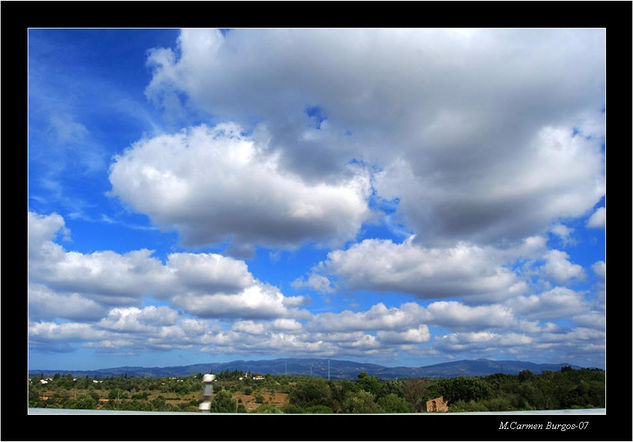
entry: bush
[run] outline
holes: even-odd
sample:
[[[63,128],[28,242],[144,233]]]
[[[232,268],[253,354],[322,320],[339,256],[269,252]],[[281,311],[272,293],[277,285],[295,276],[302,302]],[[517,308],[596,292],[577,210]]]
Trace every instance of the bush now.
[[[289,414],[302,414],[304,413],[304,409],[294,404],[288,404],[284,409],[284,413]]]
[[[298,383],[289,395],[289,402],[304,408],[317,405],[331,405],[332,397],[332,393],[329,385],[324,379],[318,378],[311,378],[303,382]]]
[[[378,404],[374,403],[374,395],[368,392],[362,390],[355,393],[350,393],[343,402],[342,408],[344,413],[379,413],[383,411]]]
[[[378,405],[382,408],[384,412],[389,413],[407,413],[411,412],[411,407],[409,403],[403,398],[393,393],[390,393],[383,397],[378,400]]]
[[[77,400],[72,400],[67,403],[67,407],[73,409],[95,409],[97,403],[89,394],[83,394],[78,396]]]
[[[235,413],[237,409],[237,403],[229,391],[224,390],[217,393],[214,397],[211,403],[210,410],[211,412],[222,413]]]
[[[329,407],[322,405],[317,405],[308,408],[304,411],[307,413],[314,414],[330,414],[335,412]]]

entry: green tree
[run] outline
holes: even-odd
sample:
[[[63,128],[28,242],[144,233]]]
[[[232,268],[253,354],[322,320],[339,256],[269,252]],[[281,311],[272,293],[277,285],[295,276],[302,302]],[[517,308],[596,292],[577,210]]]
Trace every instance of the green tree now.
[[[296,405],[305,408],[316,405],[331,405],[332,395],[330,388],[326,380],[319,378],[310,378],[297,384],[293,390],[289,393],[289,402]]]
[[[462,400],[466,402],[473,400],[476,401],[483,399],[487,399],[491,397],[493,392],[491,387],[483,379],[468,377],[460,377],[450,379],[442,379],[432,386],[432,390],[434,397],[443,396],[445,401],[452,403]]]
[[[331,408],[324,405],[315,405],[317,406],[312,406],[305,409],[305,412],[311,414],[330,414],[335,412],[331,409]]]
[[[67,406],[72,409],[95,409],[97,402],[94,398],[87,394],[81,394],[76,399],[69,402]]]
[[[214,397],[211,403],[210,408],[210,412],[221,413],[235,413],[237,409],[237,402],[232,396],[230,392],[226,390],[224,390],[217,393]]]
[[[397,395],[393,393],[390,393],[380,398],[379,398],[377,402],[384,412],[389,413],[407,413],[411,412],[411,407],[409,403],[404,398]]]
[[[382,393],[383,385],[380,380],[376,377],[370,376],[365,372],[360,372],[356,382],[361,390],[371,393],[376,397],[380,397]]]
[[[274,414],[283,414],[283,411],[277,407],[271,404],[264,404],[259,407],[254,411],[255,413]]]
[[[520,382],[524,382],[532,378],[533,377],[533,373],[528,369],[520,371],[518,377]]]
[[[343,402],[342,407],[342,411],[345,413],[379,413],[383,411],[375,401],[375,395],[366,391],[362,390],[355,393],[349,393]]]

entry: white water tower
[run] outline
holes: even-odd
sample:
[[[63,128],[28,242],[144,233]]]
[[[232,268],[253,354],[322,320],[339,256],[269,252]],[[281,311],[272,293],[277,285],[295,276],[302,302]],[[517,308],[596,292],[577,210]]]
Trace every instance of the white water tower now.
[[[203,402],[199,406],[200,411],[210,411],[210,406],[211,404],[210,399],[213,392],[213,388],[212,383],[216,377],[214,374],[204,374],[202,379],[203,391]]]

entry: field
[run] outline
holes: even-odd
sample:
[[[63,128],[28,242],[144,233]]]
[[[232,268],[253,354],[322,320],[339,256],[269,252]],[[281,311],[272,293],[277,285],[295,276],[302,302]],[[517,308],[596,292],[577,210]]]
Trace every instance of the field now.
[[[546,371],[538,375],[525,370],[517,375],[497,374],[481,377],[382,380],[361,372],[355,381],[344,380],[328,381],[324,378],[286,375],[262,375],[228,371],[218,373],[211,399],[211,412],[232,413],[398,413],[516,411],[605,408],[605,371],[596,369],[575,369],[564,367],[559,371]],[[102,379],[86,377],[74,378],[70,375],[47,377],[33,377],[29,379],[29,408],[38,408],[189,412],[198,412],[202,398],[202,374],[183,377],[158,378],[112,377]]]

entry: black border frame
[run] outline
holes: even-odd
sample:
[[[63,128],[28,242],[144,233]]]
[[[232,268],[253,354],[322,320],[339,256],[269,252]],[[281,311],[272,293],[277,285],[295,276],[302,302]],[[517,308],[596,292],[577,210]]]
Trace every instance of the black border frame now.
[[[629,254],[619,252],[624,248],[630,251],[631,239],[631,103],[632,3],[628,1],[500,2],[336,2],[190,2],[107,2],[1,1],[2,105],[3,134],[2,199],[5,216],[2,226],[4,259],[4,295],[1,299],[3,374],[0,438],[4,440],[621,440],[632,440],[631,373],[631,281],[628,277],[632,268]],[[443,415],[439,416],[385,415],[294,415],[281,418],[276,415],[214,415],[203,428],[197,417],[164,415],[150,416],[28,415],[26,390],[27,356],[26,240],[27,236],[27,30],[31,27],[125,27],[144,28],[219,27],[599,27],[607,30],[607,146],[607,187],[611,192],[607,256],[611,258],[606,282],[612,293],[607,311],[607,415],[572,416],[566,415]],[[513,421],[521,423],[574,423],[590,421],[588,430],[561,432],[499,429],[500,422]]]

